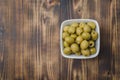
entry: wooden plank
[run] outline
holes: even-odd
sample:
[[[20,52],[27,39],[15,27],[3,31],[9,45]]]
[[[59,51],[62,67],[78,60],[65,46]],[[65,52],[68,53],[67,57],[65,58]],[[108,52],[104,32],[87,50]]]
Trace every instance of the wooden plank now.
[[[4,53],[3,51],[4,57],[4,66],[3,70],[1,74],[1,80],[24,80],[33,80],[34,78],[34,64],[33,62],[35,58],[36,60],[36,47],[33,45],[35,45],[38,43],[34,41],[38,39],[37,38],[33,37],[37,35],[36,34],[33,36],[34,32],[37,32],[32,30],[34,29],[32,28],[36,27],[36,24],[34,23],[36,19],[37,18],[33,15],[36,15],[35,10],[36,10],[34,1],[30,2],[30,0],[24,0],[24,3],[23,0],[0,0],[0,1],[3,6],[2,8],[1,6],[1,12],[4,12],[2,16],[2,20],[4,20],[3,24],[4,28],[4,38],[2,39],[6,40],[4,42]]]
[[[111,32],[113,32],[112,30],[114,22],[113,24],[112,22],[114,13],[113,15],[112,10],[113,10],[115,6],[112,4],[114,4],[114,0],[110,1],[112,0],[107,1],[107,4],[105,4],[106,2],[104,4],[104,1],[101,1],[100,4],[101,8],[100,10],[100,14],[101,18],[102,18],[100,22],[102,27],[101,28],[101,32],[102,30],[101,35],[101,40],[102,38],[101,43],[102,43],[101,46],[101,55],[99,57],[99,74],[102,74],[99,76],[99,80],[104,80],[108,79],[106,80],[111,80],[112,78],[113,73],[112,71],[114,68],[114,66],[111,66],[111,61],[113,60],[112,55],[112,48],[113,50],[112,44],[111,44],[113,40],[112,41],[112,36],[115,36],[111,34],[113,33]]]
[[[90,79],[91,80],[98,80],[98,75],[99,77],[98,71],[99,67],[98,62],[98,57],[95,58],[87,61],[87,66],[88,66],[87,70],[88,74],[88,80]],[[89,18],[97,20],[99,24],[101,23],[99,23],[101,19],[100,18],[100,9],[97,7],[100,7],[100,0],[91,0],[93,1],[88,0],[88,6],[89,14]],[[101,29],[101,26],[100,27]]]
[[[78,19],[85,18],[89,18],[89,11],[87,11],[88,9],[87,4],[87,0],[83,1],[84,0],[74,0],[76,1],[73,0],[72,3],[73,3],[72,6],[73,4],[72,10],[73,8],[72,15],[73,13],[73,18]],[[87,65],[86,61],[88,60],[74,60],[73,63],[73,70],[77,71],[76,72],[76,73],[74,71],[74,76],[76,74],[76,78],[73,80],[87,80],[88,76],[87,69]]]
[[[40,64],[39,66],[36,62],[35,66],[36,65],[40,67],[36,67],[36,71],[40,72],[39,75],[37,73],[36,76],[40,76],[39,80],[59,80],[60,76],[60,58],[61,54],[60,54],[59,37],[59,28],[60,24],[59,26],[60,8],[60,1],[58,0],[37,0],[39,1],[38,4],[38,24],[37,22],[38,26],[37,28],[38,30],[38,36],[40,36],[38,45],[38,52],[41,52],[37,54],[41,55],[40,56],[39,59],[40,57],[39,64]]]
[[[72,79],[76,77],[76,74],[75,76],[76,72],[74,69],[74,73],[72,73],[73,71],[73,67],[72,69],[73,65],[73,60],[71,59],[66,59],[63,57],[61,57],[61,63],[60,67],[61,69],[61,73],[60,71],[61,77],[60,76],[61,79],[59,80],[74,80]],[[60,9],[61,7],[60,13],[61,11],[60,18],[62,24],[62,21],[72,18],[72,10],[71,12],[72,7],[70,3],[71,3],[71,0],[61,0],[61,2]]]
[[[114,56],[113,60],[114,59],[113,61],[115,62],[112,62],[112,67],[114,64],[114,71],[113,69],[114,73],[113,78],[115,80],[119,80],[120,78],[120,61],[119,63],[120,59],[120,52],[119,54],[120,50],[120,47],[119,49],[120,45],[120,41],[119,43],[120,38],[119,34],[120,36],[120,26],[119,28],[120,24],[120,1],[119,0],[115,0],[114,2],[114,6],[115,6],[113,10],[113,15],[114,13],[113,19],[112,23],[113,21],[113,35],[112,48],[112,54],[113,52],[112,56]]]
[[[82,19],[89,18],[99,20],[99,18],[98,18],[100,13],[99,9],[96,9],[94,8],[99,6],[99,3],[93,0],[91,1],[87,0],[83,1],[85,0],[75,0],[77,1],[73,1],[73,14],[74,18],[81,18],[79,19],[84,18]],[[80,70],[80,72],[78,73],[80,73],[78,77],[80,78],[78,79],[85,80],[97,80],[98,78],[98,58],[94,58],[96,59],[82,60],[81,59],[82,65],[81,63],[81,67],[78,68],[77,71]],[[97,12],[98,15],[96,15]]]
[[[4,38],[1,40],[5,40],[1,43],[3,43],[2,48],[4,48],[0,50],[2,50],[2,54],[3,54],[1,57],[3,56],[3,59],[1,63],[3,63],[2,66],[3,66],[2,71],[0,71],[1,76],[0,77],[1,80],[8,80],[8,76],[10,80],[11,79],[14,77],[14,65],[13,67],[15,58],[14,56],[15,50],[14,51],[15,46],[14,43],[15,45],[15,37],[11,35],[13,34],[14,36],[14,32],[16,32],[11,30],[15,28],[15,26],[13,26],[13,20],[10,20],[10,17],[14,15],[10,14],[10,10],[11,12],[10,7],[11,9],[10,3],[12,3],[13,1],[11,0],[11,2],[9,0],[5,0],[4,2],[4,0],[0,0],[1,7],[0,8],[0,18],[1,16],[0,21],[1,31],[2,29],[4,30],[3,33],[4,31],[3,35],[4,34],[2,38]],[[9,74],[10,73],[12,74]]]

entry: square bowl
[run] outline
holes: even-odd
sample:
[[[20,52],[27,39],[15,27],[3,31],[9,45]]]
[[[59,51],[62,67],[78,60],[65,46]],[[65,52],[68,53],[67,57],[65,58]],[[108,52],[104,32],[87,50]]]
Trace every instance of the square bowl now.
[[[61,23],[60,36],[60,44],[61,52],[62,56],[66,58],[79,59],[88,59],[93,58],[97,56],[98,56],[100,49],[100,30],[99,25],[97,21],[92,19],[69,19],[71,20],[66,20]],[[85,22],[94,22],[96,26],[96,29],[95,30],[98,34],[98,38],[95,42],[95,46],[96,50],[97,50],[95,54],[89,56],[85,56],[81,55],[79,56],[74,54],[68,55],[64,54],[63,49],[64,48],[63,45],[62,34],[64,26],[69,25],[74,22],[78,22],[76,23]]]

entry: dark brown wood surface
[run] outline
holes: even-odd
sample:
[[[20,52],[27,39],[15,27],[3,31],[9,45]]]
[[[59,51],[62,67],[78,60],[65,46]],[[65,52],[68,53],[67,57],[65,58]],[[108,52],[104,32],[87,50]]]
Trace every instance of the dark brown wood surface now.
[[[120,80],[120,0],[0,0],[0,80]],[[77,19],[86,18],[96,19],[99,22],[101,34],[101,43],[99,56],[93,59],[83,60],[68,59],[64,58],[61,56],[59,39],[60,37],[60,25],[62,21],[69,19]]]

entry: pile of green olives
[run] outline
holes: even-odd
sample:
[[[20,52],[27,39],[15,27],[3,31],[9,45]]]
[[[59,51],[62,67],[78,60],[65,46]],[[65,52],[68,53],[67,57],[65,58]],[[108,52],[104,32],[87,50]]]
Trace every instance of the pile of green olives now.
[[[98,33],[95,31],[96,27],[95,23],[93,22],[84,22],[76,23],[78,22],[73,22],[72,24],[64,26],[62,36],[63,44],[64,48],[63,50],[64,54],[69,55],[74,54],[80,56],[78,55],[89,56],[96,53],[95,42],[96,41],[98,37]]]

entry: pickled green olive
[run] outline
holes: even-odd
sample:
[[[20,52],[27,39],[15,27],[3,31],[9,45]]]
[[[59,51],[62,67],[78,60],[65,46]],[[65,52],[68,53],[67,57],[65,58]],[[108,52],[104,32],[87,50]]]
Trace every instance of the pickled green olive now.
[[[98,33],[97,32],[93,30],[91,33],[92,39],[93,40],[97,40],[98,37]]]
[[[64,32],[68,32],[70,26],[65,26],[63,29]]]
[[[96,27],[95,23],[93,22],[89,22],[87,23],[91,28],[92,29],[94,30]]]
[[[65,37],[65,41],[69,44],[70,44],[74,43],[74,39],[71,37]]]
[[[87,40],[83,40],[80,45],[80,48],[83,49],[87,49],[89,45],[88,41]]]
[[[75,28],[78,27],[79,24],[75,22],[70,25]]]
[[[74,23],[64,26],[63,29],[62,37],[63,39],[62,38],[63,42],[63,48],[64,46],[63,50],[64,54],[70,55],[72,54],[80,56],[81,55],[85,56],[89,56],[96,53],[97,51],[95,47],[96,47],[95,44],[95,40],[97,40],[98,36],[98,34],[95,30],[96,26],[94,22],[85,22],[87,23],[83,22],[79,22],[81,23],[74,22]]]
[[[90,40],[89,43],[89,47],[94,47],[94,45],[95,45],[93,40]]]
[[[90,26],[86,25],[83,27],[84,32],[91,32],[91,30]]]
[[[75,28],[73,27],[69,27],[68,32],[71,34],[75,33]]]
[[[89,40],[91,36],[90,35],[89,33],[85,32],[82,33],[82,38],[86,40]]]
[[[96,48],[94,47],[92,48],[90,48],[90,52],[91,54],[95,54],[96,52]]]
[[[83,54],[79,51],[75,53],[75,54],[79,56],[79,55]]]
[[[89,56],[90,54],[90,53],[89,49],[84,49],[86,50],[81,50],[82,55],[85,56]]]
[[[72,52],[70,47],[65,47],[67,48],[64,48],[63,52],[68,55],[72,53]]]
[[[79,44],[83,41],[83,40],[82,36],[78,36],[76,39],[76,43]]]
[[[82,28],[78,27],[76,30],[76,34],[79,35],[81,35],[82,31],[83,32]]]
[[[67,32],[63,32],[62,34],[62,38],[64,39],[66,39],[64,38],[69,36],[69,33]]]
[[[79,47],[78,44],[74,43],[71,45],[71,48],[72,52],[76,53],[77,52],[79,51]]]
[[[63,43],[64,47],[69,47],[69,45],[65,40]]]
[[[71,37],[75,39],[76,39],[77,35],[75,34],[71,34]]]
[[[84,22],[80,22],[79,27],[83,29],[86,24]]]

